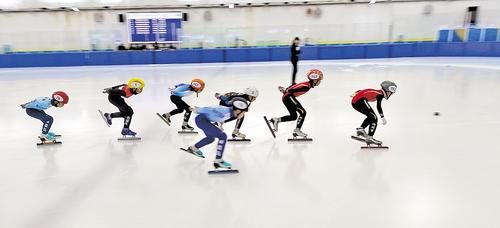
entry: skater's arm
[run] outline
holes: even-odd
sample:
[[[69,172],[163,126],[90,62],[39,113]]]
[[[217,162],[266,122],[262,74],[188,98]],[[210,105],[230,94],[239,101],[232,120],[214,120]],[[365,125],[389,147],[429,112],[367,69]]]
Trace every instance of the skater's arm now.
[[[115,89],[110,89],[108,92],[108,94],[113,95],[124,96],[126,95],[124,91],[118,88],[113,88]]]
[[[114,89],[117,89],[123,86],[127,86],[124,84],[120,84],[122,85],[117,85],[112,87],[103,89],[103,93],[110,93],[108,92]]]
[[[303,86],[301,87],[289,89],[287,89],[287,92],[290,93],[305,92],[309,91],[310,89],[310,88],[306,86]]]
[[[182,85],[178,85],[172,92],[172,95],[179,96],[179,97],[183,97],[191,94],[195,92],[192,90],[191,89],[190,85],[186,84],[180,84]]]
[[[39,110],[43,110],[47,109],[52,105],[51,102],[51,98],[47,97],[43,98],[38,98],[32,101],[25,104],[24,107],[27,108],[35,109]]]
[[[241,96],[243,95],[235,92],[228,92],[230,93],[226,93],[220,96],[220,100],[224,101],[228,101],[231,100],[236,97]]]
[[[384,97],[383,95],[378,95],[377,98],[377,109],[380,116],[380,117],[384,118],[384,116],[382,108],[382,101]]]

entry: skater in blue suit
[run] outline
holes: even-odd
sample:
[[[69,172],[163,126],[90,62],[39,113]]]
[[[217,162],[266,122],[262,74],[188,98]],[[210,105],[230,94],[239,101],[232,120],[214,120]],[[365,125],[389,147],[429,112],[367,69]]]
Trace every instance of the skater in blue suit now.
[[[52,94],[52,97],[41,97],[36,99],[32,101],[21,105],[22,109],[26,109],[26,113],[30,116],[39,120],[43,123],[42,128],[42,132],[39,137],[42,140],[52,141],[55,140],[55,134],[49,131],[52,125],[53,121],[53,117],[43,111],[53,106],[60,108],[67,104],[69,100],[69,96],[64,92],[60,91],[57,91]]]
[[[182,83],[177,85],[171,89],[171,93],[170,100],[175,104],[177,108],[167,113],[162,114],[162,116],[165,120],[170,125],[171,122],[170,117],[180,113],[185,112],[182,126],[182,130],[187,130],[191,131],[195,129],[189,125],[188,122],[190,118],[192,111],[190,106],[186,102],[182,100],[183,97],[191,95],[194,93],[199,93],[203,90],[205,86],[205,82],[200,79],[193,79],[190,84],[186,84]]]
[[[227,135],[213,123],[225,121],[233,117],[239,119],[243,118],[245,113],[248,109],[248,102],[242,98],[235,98],[231,101],[232,107],[218,106],[205,107],[199,108],[195,108],[195,112],[199,114],[195,118],[196,125],[205,133],[206,137],[202,139],[194,145],[188,147],[186,151],[200,157],[204,157],[203,152],[199,150],[205,146],[214,142],[215,138],[219,139],[218,143],[216,157],[214,161],[214,167],[217,168],[230,169],[232,165],[222,159],[227,139]]]

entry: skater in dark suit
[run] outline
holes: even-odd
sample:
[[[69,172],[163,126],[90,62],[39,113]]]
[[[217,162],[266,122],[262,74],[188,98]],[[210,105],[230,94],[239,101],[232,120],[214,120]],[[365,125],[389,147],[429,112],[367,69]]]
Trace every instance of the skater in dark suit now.
[[[291,46],[291,62],[293,66],[292,79],[291,85],[297,84],[295,82],[296,75],[298,70],[297,64],[298,65],[299,58],[300,52],[300,48],[299,43],[300,45],[300,39],[297,37],[295,37]]]

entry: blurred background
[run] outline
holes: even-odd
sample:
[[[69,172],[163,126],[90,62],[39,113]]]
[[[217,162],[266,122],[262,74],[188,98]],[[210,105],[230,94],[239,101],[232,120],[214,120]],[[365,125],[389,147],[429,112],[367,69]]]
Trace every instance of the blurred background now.
[[[0,0],[0,53],[44,51],[113,50],[161,49],[163,50],[192,48],[262,47],[289,45],[295,36],[301,37],[303,45],[319,45],[396,42],[442,42],[495,41],[500,40],[498,29],[500,25],[500,2],[496,0],[480,0],[476,1],[462,0],[380,0],[373,4],[369,4],[370,0],[296,1],[267,1],[235,0],[229,1],[198,0]]]

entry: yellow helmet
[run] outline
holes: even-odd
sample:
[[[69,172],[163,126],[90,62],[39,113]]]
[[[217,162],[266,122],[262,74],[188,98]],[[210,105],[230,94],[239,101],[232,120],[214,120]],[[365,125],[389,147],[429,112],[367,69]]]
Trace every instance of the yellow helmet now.
[[[145,86],[145,82],[140,78],[133,78],[129,80],[128,85],[129,88],[139,88],[141,89]]]

